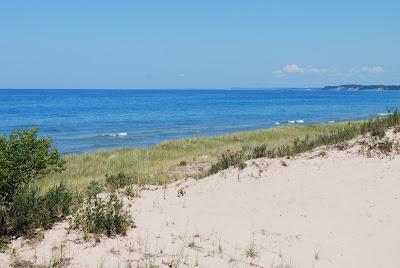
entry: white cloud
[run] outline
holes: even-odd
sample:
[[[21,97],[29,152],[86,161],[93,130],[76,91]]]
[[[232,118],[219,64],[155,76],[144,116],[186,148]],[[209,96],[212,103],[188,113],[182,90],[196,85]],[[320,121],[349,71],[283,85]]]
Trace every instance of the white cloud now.
[[[282,74],[304,73],[314,73],[325,72],[325,70],[319,69],[315,67],[312,66],[302,67],[296,64],[286,64],[282,69],[275,72],[275,73]]]
[[[374,66],[370,67],[364,66],[364,67],[352,69],[351,72],[354,73],[384,73],[385,71],[384,67],[380,66]]]
[[[381,73],[385,72],[384,68],[381,66],[375,66],[373,67],[362,67],[361,70],[362,72],[377,73]]]
[[[289,64],[285,66],[284,66],[282,70],[285,73],[300,73],[304,72],[303,68],[300,67],[296,64]]]

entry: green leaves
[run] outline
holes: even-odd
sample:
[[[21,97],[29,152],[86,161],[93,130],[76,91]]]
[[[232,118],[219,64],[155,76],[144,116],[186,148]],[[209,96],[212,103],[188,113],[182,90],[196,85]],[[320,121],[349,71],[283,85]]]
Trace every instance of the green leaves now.
[[[107,201],[97,197],[87,200],[87,202],[83,208],[77,211],[73,220],[73,227],[82,229],[84,232],[98,234],[104,234],[109,237],[118,234],[125,235],[128,227],[132,222],[130,215],[123,207],[122,201],[114,194],[109,196]]]
[[[122,172],[119,173],[115,175],[106,175],[106,184],[112,192],[119,188],[122,188],[133,183],[133,177],[130,176]]]
[[[45,137],[37,138],[38,129],[33,129],[29,131],[15,131],[11,132],[8,138],[4,135],[0,137],[0,203],[10,203],[13,196],[18,188],[28,185],[32,181],[40,179],[52,171],[59,172],[65,170],[65,160],[62,159],[57,149],[53,147],[51,139]]]
[[[65,185],[61,184],[52,188],[43,196],[39,195],[39,190],[35,187],[21,187],[14,194],[10,208],[4,215],[5,228],[0,235],[6,233],[14,235],[17,235],[29,233],[32,229],[41,228],[46,229],[51,227],[54,223],[63,219],[70,213],[76,198],[75,193],[67,189]]]
[[[61,157],[58,151],[52,145],[51,139],[45,137],[37,138],[38,129],[33,129],[29,131],[15,131],[11,132],[8,138],[4,135],[0,137],[0,235],[9,234],[17,235],[26,233],[35,228],[49,228],[54,222],[63,218],[69,213],[69,208],[72,202],[72,193],[63,185],[55,187],[48,192],[45,196],[41,196],[38,189],[31,185],[33,181],[41,179],[50,172],[61,172],[65,166],[65,161]]]

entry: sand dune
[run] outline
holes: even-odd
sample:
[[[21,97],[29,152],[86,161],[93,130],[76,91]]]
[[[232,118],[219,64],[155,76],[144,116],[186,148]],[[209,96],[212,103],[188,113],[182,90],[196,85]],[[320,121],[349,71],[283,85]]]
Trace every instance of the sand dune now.
[[[180,181],[163,187],[149,187],[141,192],[141,197],[133,200],[124,199],[137,227],[129,230],[126,236],[119,236],[113,239],[103,238],[98,244],[94,241],[84,242],[80,231],[67,231],[68,223],[64,222],[45,232],[44,239],[32,245],[20,238],[12,244],[20,258],[38,264],[47,264],[62,254],[65,263],[73,267],[274,267],[347,267],[378,268],[400,267],[399,251],[400,235],[400,159],[398,155],[375,155],[371,157],[359,152],[361,147],[353,140],[353,145],[344,150],[320,148],[291,159],[260,159],[247,161],[247,167],[241,171],[233,167],[205,179]],[[0,257],[0,266],[7,267],[11,257],[3,253]],[[177,189],[183,189],[179,197]]]

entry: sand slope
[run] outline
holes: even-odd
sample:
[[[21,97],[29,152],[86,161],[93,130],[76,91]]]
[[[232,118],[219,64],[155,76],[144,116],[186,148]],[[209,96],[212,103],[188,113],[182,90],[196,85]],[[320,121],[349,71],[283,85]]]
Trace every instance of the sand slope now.
[[[400,156],[377,156],[369,158],[356,152],[360,149],[356,146],[344,151],[332,149],[326,151],[327,155],[319,155],[321,149],[298,156],[293,159],[285,159],[287,167],[282,165],[281,160],[260,159],[247,161],[248,166],[243,170],[232,168],[198,181],[192,180],[182,181],[162,187],[141,191],[141,197],[133,200],[124,199],[138,227],[128,231],[127,236],[110,239],[103,238],[100,243],[82,241],[82,233],[75,231],[67,233],[68,222],[60,223],[50,231],[46,231],[44,239],[35,245],[26,244],[23,239],[14,240],[13,245],[21,258],[39,264],[48,264],[62,253],[71,267],[164,267],[277,267],[375,267],[400,267],[399,249],[400,245]],[[7,267],[10,255],[2,254],[0,258],[0,266]],[[177,191],[181,187],[187,194],[178,198]]]

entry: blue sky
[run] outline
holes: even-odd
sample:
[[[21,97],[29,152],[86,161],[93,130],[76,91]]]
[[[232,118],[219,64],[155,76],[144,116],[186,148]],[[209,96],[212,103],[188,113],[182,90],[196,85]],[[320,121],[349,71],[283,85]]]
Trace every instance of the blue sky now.
[[[400,1],[375,1],[371,0],[357,1],[342,0],[328,1],[274,0],[256,1],[214,0],[190,1],[186,0],[144,1],[127,0],[111,1],[96,0],[88,1],[13,0],[0,2],[0,88],[219,88],[242,87],[311,87],[347,83],[382,84],[400,84]]]

